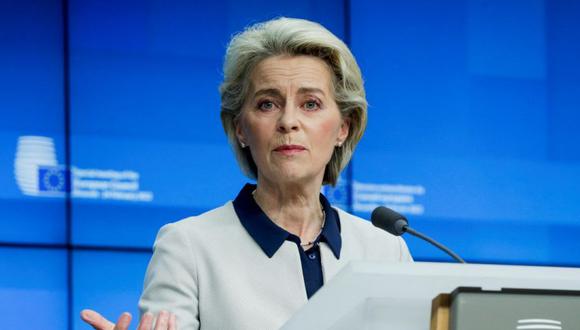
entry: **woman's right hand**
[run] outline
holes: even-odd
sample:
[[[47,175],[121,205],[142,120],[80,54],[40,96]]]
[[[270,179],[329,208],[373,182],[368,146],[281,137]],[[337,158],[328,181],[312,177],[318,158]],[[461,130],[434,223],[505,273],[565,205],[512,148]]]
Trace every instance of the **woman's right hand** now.
[[[115,325],[97,312],[89,309],[86,309],[81,312],[81,319],[90,325],[96,330],[127,330],[131,322],[132,317],[131,314],[126,312],[121,314]],[[158,315],[154,330],[176,330],[176,318],[175,314],[165,311],[161,311]],[[137,330],[151,330],[153,325],[154,317],[152,313],[146,312],[141,318]]]

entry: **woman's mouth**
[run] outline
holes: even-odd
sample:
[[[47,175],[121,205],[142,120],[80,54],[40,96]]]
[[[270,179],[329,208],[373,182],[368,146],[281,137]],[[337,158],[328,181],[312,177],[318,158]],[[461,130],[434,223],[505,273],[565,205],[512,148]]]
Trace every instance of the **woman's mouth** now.
[[[306,148],[300,145],[289,144],[287,145],[282,145],[275,148],[274,151],[283,155],[292,155],[297,154],[306,150]]]

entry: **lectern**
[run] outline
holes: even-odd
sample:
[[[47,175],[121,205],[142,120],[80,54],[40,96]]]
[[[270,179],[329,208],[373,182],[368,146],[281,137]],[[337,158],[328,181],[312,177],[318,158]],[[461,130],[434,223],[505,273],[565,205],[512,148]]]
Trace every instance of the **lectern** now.
[[[432,300],[442,294],[451,293],[459,287],[475,288],[486,292],[510,289],[580,291],[580,269],[572,268],[459,264],[435,263],[419,263],[399,264],[363,262],[352,262],[343,269],[312,297],[310,301],[291,318],[281,329],[288,330],[321,329],[346,330],[358,329],[365,330],[381,329],[410,330],[426,330],[430,329]],[[567,324],[563,321],[560,326],[563,330],[580,329],[579,324]],[[515,319],[535,319],[529,315],[515,315]],[[526,329],[515,323],[509,329]]]
[[[459,287],[450,294],[442,294],[433,301],[431,320],[431,330],[478,330],[501,329],[532,330],[551,330],[580,329],[580,291],[562,290],[512,289],[505,288],[500,291],[486,291],[479,288]]]

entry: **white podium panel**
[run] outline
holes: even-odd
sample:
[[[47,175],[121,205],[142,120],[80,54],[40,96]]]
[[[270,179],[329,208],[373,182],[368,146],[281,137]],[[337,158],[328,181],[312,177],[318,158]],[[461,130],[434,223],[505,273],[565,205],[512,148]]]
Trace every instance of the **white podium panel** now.
[[[372,330],[376,329],[413,330],[429,330],[431,307],[431,299],[442,293],[449,293],[459,286],[470,287],[480,287],[485,290],[500,290],[504,288],[567,290],[580,290],[580,269],[576,268],[516,266],[436,263],[419,263],[397,264],[362,262],[353,262],[348,265],[328,283],[319,290],[304,307],[297,312],[281,329],[288,330],[323,329],[344,330],[351,329]]]

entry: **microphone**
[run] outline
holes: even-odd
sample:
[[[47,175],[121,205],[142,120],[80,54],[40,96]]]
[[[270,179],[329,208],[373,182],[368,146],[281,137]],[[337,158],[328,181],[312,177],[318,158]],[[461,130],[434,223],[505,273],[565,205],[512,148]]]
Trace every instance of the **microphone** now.
[[[373,225],[390,233],[396,236],[400,236],[407,232],[412,235],[422,239],[430,243],[443,251],[460,263],[466,263],[462,258],[448,248],[431,238],[415,230],[408,225],[408,221],[404,216],[389,208],[382,206],[378,207],[372,212],[371,219]]]

